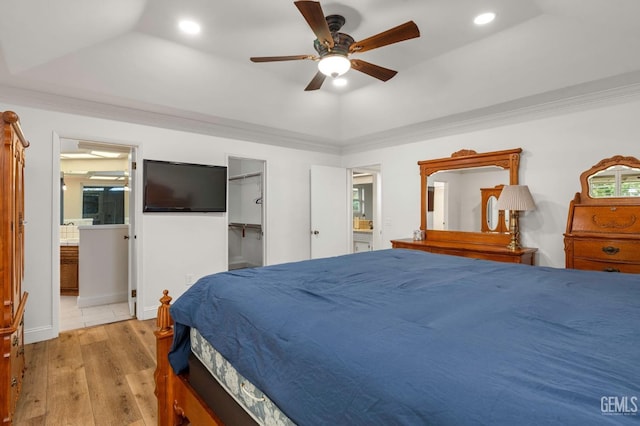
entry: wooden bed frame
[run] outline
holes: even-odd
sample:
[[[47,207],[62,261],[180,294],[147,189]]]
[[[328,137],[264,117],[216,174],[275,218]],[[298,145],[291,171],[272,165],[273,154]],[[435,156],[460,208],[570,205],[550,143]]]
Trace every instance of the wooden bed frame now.
[[[198,395],[188,382],[188,376],[175,374],[169,363],[168,354],[172,344],[174,332],[172,319],[169,310],[172,298],[168,294],[168,290],[164,290],[160,305],[158,309],[156,337],[156,359],[157,365],[154,376],[156,386],[155,393],[158,403],[158,425],[163,426],[189,424],[207,426],[213,425],[224,426],[224,424],[219,418]]]

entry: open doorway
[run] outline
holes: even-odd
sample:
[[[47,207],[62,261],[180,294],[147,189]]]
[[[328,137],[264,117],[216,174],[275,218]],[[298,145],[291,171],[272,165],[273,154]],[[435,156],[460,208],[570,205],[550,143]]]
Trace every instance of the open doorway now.
[[[234,157],[229,157],[228,164],[228,269],[233,270],[266,265],[265,220],[266,198],[265,193],[265,178],[266,162],[262,160]]]
[[[448,230],[448,183],[441,181],[434,181],[428,188],[428,199],[427,222],[427,229],[438,230]]]
[[[69,330],[128,319],[135,316],[135,251],[133,247],[135,240],[135,194],[134,187],[135,147],[66,138],[60,138],[60,218],[59,229],[60,257],[60,331]]]
[[[381,241],[382,236],[380,223],[381,213],[381,190],[379,166],[369,166],[361,168],[355,168],[351,170],[352,177],[351,182],[353,230],[353,252],[371,251],[382,248]]]

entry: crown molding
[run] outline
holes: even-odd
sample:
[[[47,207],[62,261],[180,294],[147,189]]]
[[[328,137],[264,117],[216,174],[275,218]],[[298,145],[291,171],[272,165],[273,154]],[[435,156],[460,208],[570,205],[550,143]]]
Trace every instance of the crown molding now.
[[[409,125],[340,141],[246,122],[179,110],[139,104],[123,106],[32,90],[0,85],[0,100],[12,104],[163,128],[295,149],[338,155],[343,155],[419,142],[441,137],[581,111],[618,103],[637,100],[640,96],[640,71],[567,87],[502,103]]]
[[[640,99],[640,72],[634,72],[555,90],[457,114],[447,116],[346,140],[340,154],[345,155],[369,150],[385,148],[428,140],[447,136],[554,116],[583,111],[603,106],[633,101]]]
[[[262,125],[174,109],[153,107],[145,105],[123,106],[20,88],[0,85],[0,100],[7,103],[60,112],[126,122],[168,129],[277,146],[288,148],[339,155],[341,150],[335,141],[310,135]]]

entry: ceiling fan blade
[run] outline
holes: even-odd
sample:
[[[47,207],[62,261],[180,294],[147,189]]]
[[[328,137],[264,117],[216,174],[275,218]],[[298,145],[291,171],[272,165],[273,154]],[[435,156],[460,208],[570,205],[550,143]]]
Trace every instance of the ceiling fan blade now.
[[[306,60],[308,59],[313,60],[317,58],[312,55],[293,55],[291,56],[282,56],[260,57],[251,57],[250,60],[257,63],[264,62],[286,61],[297,60]]]
[[[326,75],[319,71],[318,71],[311,81],[304,90],[307,91],[317,90],[320,89],[326,77]]]
[[[354,43],[350,46],[349,53],[359,52],[363,52],[388,45],[421,36],[417,25],[412,21],[410,21],[393,28],[360,41]]]
[[[357,59],[352,59],[351,62],[352,68],[356,70],[364,73],[369,75],[382,81],[386,81],[390,79],[396,75],[397,71],[389,69],[364,61]]]
[[[318,39],[322,44],[330,48],[334,48],[334,41],[330,30],[319,2],[313,1],[295,1],[294,3],[299,10]]]

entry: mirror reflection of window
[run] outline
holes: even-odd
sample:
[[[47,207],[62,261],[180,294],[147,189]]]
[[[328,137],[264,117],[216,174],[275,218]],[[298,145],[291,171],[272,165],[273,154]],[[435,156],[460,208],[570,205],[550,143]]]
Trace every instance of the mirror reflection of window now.
[[[593,198],[622,197],[640,197],[640,169],[621,165],[616,165],[596,173],[588,178],[589,186],[589,195]]]
[[[94,225],[111,224],[124,224],[124,195],[125,191],[124,186],[99,186],[83,186],[82,213],[82,219],[92,219]]]
[[[353,188],[353,198],[352,196],[353,202],[353,212],[354,216],[359,215],[357,216],[361,215],[361,207],[360,196],[360,192],[357,188]]]
[[[371,201],[373,197],[372,189],[374,184],[370,183],[354,183],[352,190],[353,214],[354,218],[357,217],[362,219],[373,218],[372,204]]]

